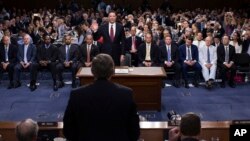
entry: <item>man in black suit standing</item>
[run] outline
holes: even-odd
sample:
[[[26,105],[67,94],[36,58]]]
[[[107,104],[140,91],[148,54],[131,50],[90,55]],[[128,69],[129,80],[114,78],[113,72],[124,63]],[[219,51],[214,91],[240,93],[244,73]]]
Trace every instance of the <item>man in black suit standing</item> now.
[[[3,36],[2,41],[2,43],[0,45],[0,63],[1,61],[0,68],[0,74],[2,77],[2,73],[7,70],[10,82],[8,86],[8,90],[9,89],[13,88],[14,84],[13,79],[14,67],[17,62],[16,55],[17,57],[17,47],[10,43],[10,37],[6,36]]]
[[[79,47],[80,64],[80,66],[87,67],[91,67],[92,61],[94,57],[98,54],[99,54],[99,50],[98,46],[94,45],[93,42],[93,36],[91,34],[87,34],[85,38],[86,43]]]
[[[84,86],[77,89],[72,90],[68,104],[64,115],[63,122],[64,125],[63,130],[64,135],[67,140],[76,141],[96,141],[100,140],[107,141],[137,141],[140,135],[139,118],[137,112],[136,105],[133,99],[133,94],[132,89],[126,87],[112,82],[110,80],[114,72],[114,63],[109,55],[105,54],[100,54],[93,58],[92,64],[91,71],[94,76],[95,80],[93,83]]]
[[[59,62],[56,67],[57,72],[59,79],[60,82],[59,87],[60,88],[64,86],[63,78],[62,74],[65,68],[66,69],[70,69],[72,74],[72,88],[75,88],[76,86],[76,76],[78,65],[78,47],[75,45],[71,44],[71,36],[69,35],[65,35],[64,38],[65,45],[61,46],[59,49]]]
[[[30,77],[31,75],[30,82],[30,90],[33,91],[37,88],[36,85],[37,73],[38,65],[36,61],[36,55],[37,51],[36,46],[30,43],[31,37],[27,34],[25,34],[23,38],[23,40],[24,44],[18,47],[18,51],[17,58],[19,63],[16,64],[14,70],[14,78],[15,82],[14,87],[16,88],[21,86],[20,79],[20,75],[21,71],[26,70],[28,69],[30,72]]]
[[[231,45],[229,45],[229,36],[225,35],[224,35],[222,39],[222,45],[217,48],[217,64],[222,81],[221,83],[221,87],[224,88],[225,86],[226,77],[227,71],[231,70],[230,71],[230,75],[229,84],[230,87],[235,88],[234,78],[236,74],[236,67],[234,63],[235,59],[235,47]]]
[[[159,61],[158,57],[159,49],[157,45],[152,41],[152,35],[151,33],[147,33],[145,36],[145,43],[143,43],[139,46],[138,53],[139,66],[147,66],[145,67],[157,66],[158,64],[158,59]]]
[[[131,36],[126,39],[125,42],[125,49],[126,53],[132,54],[131,55],[131,59],[132,65],[137,67],[138,65],[138,48],[141,44],[142,43],[142,39],[138,36],[136,36],[136,27],[134,26],[132,26],[130,32]]]
[[[49,35],[45,35],[44,38],[44,43],[40,46],[37,49],[37,58],[39,65],[40,69],[46,69],[50,70],[50,71],[52,75],[53,83],[53,88],[55,92],[56,90],[57,92],[58,88],[56,81],[56,76],[57,72],[56,69],[56,65],[58,62],[58,51],[57,47],[52,44],[51,43],[51,39]]]
[[[103,38],[103,44],[101,45],[100,52],[103,53],[111,55],[111,56],[113,59],[116,66],[120,66],[120,63],[124,61],[124,55],[125,53],[124,48],[125,38],[125,34],[123,26],[119,23],[116,22],[116,17],[117,19],[116,13],[113,11],[111,11],[108,16],[109,22],[108,24],[105,24],[99,27],[97,23],[91,25],[91,28],[93,31],[94,40],[99,40],[97,39]]]
[[[181,67],[179,63],[179,53],[178,46],[172,42],[171,36],[166,36],[165,39],[165,43],[162,47],[161,45],[159,49],[160,65],[164,67],[165,71],[169,71],[169,69],[173,69],[174,73],[175,71],[174,86],[178,88],[180,85],[180,81]]]

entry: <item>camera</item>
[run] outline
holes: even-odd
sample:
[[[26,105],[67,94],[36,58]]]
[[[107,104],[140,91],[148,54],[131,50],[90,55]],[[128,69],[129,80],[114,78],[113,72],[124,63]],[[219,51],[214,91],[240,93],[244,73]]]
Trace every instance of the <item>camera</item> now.
[[[167,113],[168,120],[169,118],[169,123],[167,123],[171,126],[176,126],[180,125],[181,118],[182,117],[178,114],[173,110],[172,110]]]

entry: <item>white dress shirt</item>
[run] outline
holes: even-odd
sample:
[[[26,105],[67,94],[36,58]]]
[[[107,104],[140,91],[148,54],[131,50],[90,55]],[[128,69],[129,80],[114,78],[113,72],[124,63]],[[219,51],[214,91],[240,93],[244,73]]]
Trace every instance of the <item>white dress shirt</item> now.
[[[116,28],[116,23],[111,24],[113,23],[109,23],[109,34],[110,36],[111,25],[113,25],[114,36],[115,38]]]
[[[24,45],[24,63],[28,63],[27,54],[28,49],[29,45]]]
[[[150,61],[151,61],[151,55],[150,57],[151,48],[151,44],[147,44],[146,42],[146,53],[145,60]]]

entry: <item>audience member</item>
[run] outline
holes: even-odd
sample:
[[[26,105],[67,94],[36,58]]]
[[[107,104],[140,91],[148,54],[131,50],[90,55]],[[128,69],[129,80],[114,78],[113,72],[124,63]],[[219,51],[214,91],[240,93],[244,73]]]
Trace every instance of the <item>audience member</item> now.
[[[16,136],[18,141],[35,141],[37,140],[38,132],[39,128],[37,123],[31,119],[27,119],[22,121],[16,126]]]
[[[193,113],[188,113],[184,115],[183,114],[179,127],[176,127],[170,130],[169,133],[169,141],[199,141],[199,136],[201,132],[201,121],[200,117]]]
[[[118,84],[113,83],[110,79],[114,73],[114,63],[110,55],[104,54],[98,54],[92,61],[91,71],[94,76],[95,80],[93,83],[89,84],[73,90],[71,92],[70,98],[64,115],[63,124],[64,122],[63,133],[67,140],[75,141],[82,140],[95,141],[99,140],[116,141],[137,141],[140,134],[139,119],[136,108],[136,105],[133,99],[133,94],[132,90],[128,88]]]

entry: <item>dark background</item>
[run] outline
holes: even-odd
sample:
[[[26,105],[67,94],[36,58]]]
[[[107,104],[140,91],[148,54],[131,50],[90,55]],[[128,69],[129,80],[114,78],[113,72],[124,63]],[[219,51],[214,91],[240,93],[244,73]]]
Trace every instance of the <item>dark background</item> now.
[[[168,0],[175,9],[185,9],[204,8],[215,8],[230,7],[237,8],[249,6],[250,2],[250,0]],[[0,5],[1,3],[4,5],[8,7],[12,7],[14,6],[18,8],[23,8],[27,9],[40,8],[45,6],[49,8],[53,8],[58,7],[58,0],[0,0]],[[143,0],[104,0],[104,2],[109,3],[112,1],[116,3],[117,4],[124,5],[128,6],[129,3],[132,8],[136,9],[140,6]],[[149,4],[151,4],[153,9],[157,9],[161,4],[164,0],[148,0]],[[76,1],[85,8],[90,8],[91,6],[91,0],[74,0]],[[63,3],[67,4],[70,0],[61,0],[64,2]]]

